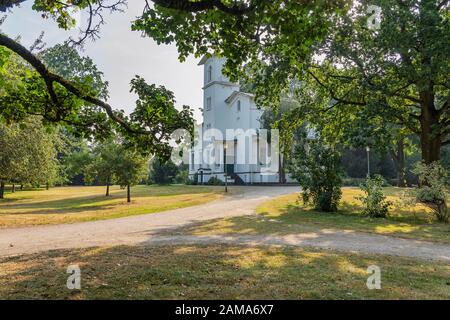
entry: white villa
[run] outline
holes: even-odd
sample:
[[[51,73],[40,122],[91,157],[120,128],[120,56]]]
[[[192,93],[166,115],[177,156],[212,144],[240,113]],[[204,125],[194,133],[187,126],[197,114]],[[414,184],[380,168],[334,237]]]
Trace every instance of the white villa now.
[[[280,156],[278,152],[278,142],[276,133],[272,132],[269,137],[271,142],[267,142],[267,130],[262,130],[260,120],[262,112],[256,105],[252,94],[240,91],[240,85],[232,82],[222,74],[222,69],[225,59],[204,56],[198,64],[204,68],[203,105],[203,122],[198,129],[198,136],[203,138],[198,139],[194,147],[190,150],[189,165],[189,172],[191,179],[197,178],[199,183],[206,183],[213,177],[238,184],[279,183],[281,179],[279,173],[280,169],[279,164]]]

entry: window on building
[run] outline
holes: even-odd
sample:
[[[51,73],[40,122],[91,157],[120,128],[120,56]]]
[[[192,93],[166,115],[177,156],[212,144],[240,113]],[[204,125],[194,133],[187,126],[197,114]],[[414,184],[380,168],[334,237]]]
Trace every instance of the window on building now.
[[[237,102],[237,112],[240,112],[241,110],[241,102],[239,99]]]
[[[212,106],[212,102],[211,97],[208,97],[206,101],[206,109],[207,111],[211,110]]]
[[[207,80],[208,82],[212,81],[212,66],[209,66],[208,69],[207,76]]]
[[[211,124],[207,124],[206,127],[208,129],[212,128],[211,127]]]

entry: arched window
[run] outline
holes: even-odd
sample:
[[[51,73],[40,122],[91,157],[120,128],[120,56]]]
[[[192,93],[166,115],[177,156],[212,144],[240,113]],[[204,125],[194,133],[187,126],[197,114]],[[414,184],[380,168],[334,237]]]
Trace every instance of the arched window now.
[[[208,67],[207,80],[208,82],[212,81],[212,66],[210,66]]]
[[[239,99],[237,102],[237,112],[240,112],[241,110],[241,102]]]

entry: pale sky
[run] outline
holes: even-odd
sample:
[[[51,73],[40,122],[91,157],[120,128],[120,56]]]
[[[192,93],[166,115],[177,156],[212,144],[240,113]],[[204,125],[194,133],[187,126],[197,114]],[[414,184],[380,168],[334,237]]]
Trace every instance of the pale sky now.
[[[124,13],[105,13],[106,24],[101,28],[101,38],[93,42],[87,41],[82,55],[87,55],[92,58],[100,70],[104,72],[104,77],[109,83],[110,98],[108,102],[117,109],[123,109],[129,112],[133,109],[135,96],[129,92],[129,82],[136,75],[140,75],[150,84],[164,85],[168,89],[174,92],[178,106],[185,104],[191,106],[195,111],[195,116],[197,120],[201,119],[199,108],[202,107],[202,89],[203,75],[201,66],[197,66],[198,60],[193,57],[188,58],[184,63],[179,63],[177,50],[174,45],[167,46],[163,45],[158,46],[152,39],[142,37],[140,32],[131,32],[131,21],[142,12],[144,1],[129,1],[128,8]],[[7,17],[1,28],[4,33],[11,37],[21,36],[21,43],[29,47],[39,35],[41,31],[45,32],[44,40],[48,47],[57,43],[61,43],[69,37],[78,34],[76,30],[66,31],[59,29],[54,21],[42,19],[39,13],[31,10],[32,1],[27,1],[22,6],[14,9]],[[82,26],[87,15],[81,14]]]

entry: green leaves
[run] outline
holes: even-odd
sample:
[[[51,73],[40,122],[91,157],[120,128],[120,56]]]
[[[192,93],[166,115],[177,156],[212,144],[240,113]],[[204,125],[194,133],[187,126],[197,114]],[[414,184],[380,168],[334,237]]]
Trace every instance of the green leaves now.
[[[298,181],[302,188],[302,195],[304,203],[312,203],[317,210],[326,211],[336,211],[342,194],[341,190],[343,173],[340,164],[340,154],[334,149],[329,147],[322,140],[318,140],[304,141],[296,146],[291,162],[288,168],[290,175]]]
[[[54,143],[57,138],[53,132],[48,132],[42,124],[40,117],[29,117],[23,123],[7,125],[0,123],[0,180],[15,183],[19,183],[40,184],[54,181],[57,177],[58,165],[56,158],[56,151]]]
[[[384,181],[383,177],[379,175],[376,175],[372,178],[368,177],[365,182],[365,184],[360,187],[365,195],[358,198],[362,203],[364,207],[363,214],[375,218],[385,218],[388,214],[389,208],[392,204],[392,202],[386,200],[386,198],[383,193],[383,187]]]
[[[237,12],[218,6],[212,5],[204,9],[191,12],[192,8],[178,6],[158,1],[154,8],[148,8],[132,25],[133,30],[141,31],[159,43],[176,43],[180,60],[184,60],[188,55],[193,54],[198,57],[208,53],[226,57],[227,61],[223,72],[234,81],[238,79],[250,79],[255,84],[258,102],[265,105],[278,101],[282,89],[286,87],[291,79],[297,78],[299,71],[312,53],[312,46],[315,42],[323,40],[336,15],[347,1],[337,1],[259,0],[259,1],[221,3],[227,7],[249,5],[249,9]]]
[[[424,204],[432,209],[439,221],[447,223],[450,217],[450,209],[447,204],[447,198],[446,191],[449,172],[437,162],[435,162],[428,165],[424,163],[418,163],[413,171],[419,178],[421,184],[419,188],[412,191],[413,195],[417,202]]]
[[[176,102],[173,93],[162,86],[151,85],[147,84],[143,78],[136,76],[131,82],[131,91],[135,93],[138,97],[134,111],[130,115],[130,122],[134,129],[141,132],[148,133],[140,136],[132,136],[128,135],[131,141],[135,141],[144,154],[148,150],[156,154],[161,158],[166,160],[170,157],[171,149],[169,145],[172,133],[178,129],[186,129],[192,132],[193,126],[192,110],[187,106],[183,106],[180,112],[175,106]]]

